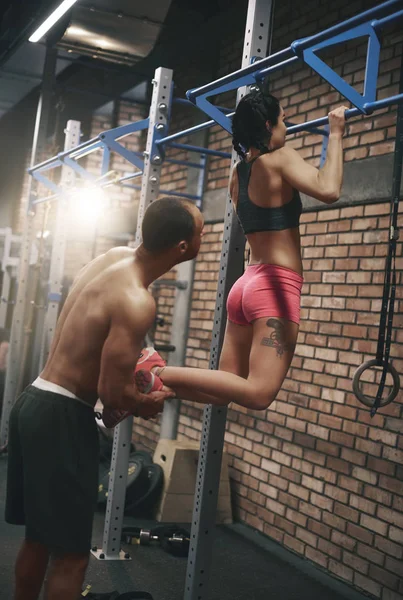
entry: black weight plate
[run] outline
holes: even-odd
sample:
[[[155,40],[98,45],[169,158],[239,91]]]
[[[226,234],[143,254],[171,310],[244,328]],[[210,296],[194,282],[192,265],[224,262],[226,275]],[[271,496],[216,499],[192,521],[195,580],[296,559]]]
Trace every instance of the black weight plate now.
[[[109,482],[109,467],[104,467],[100,466],[98,492],[98,497],[97,502],[99,505],[106,504],[107,495]]]
[[[105,429],[98,425],[97,426],[98,431],[99,447],[99,459],[100,463],[105,465],[110,463],[112,453],[113,439],[106,433]]]
[[[126,491],[125,506],[127,506],[137,502],[139,498],[143,496],[148,489],[149,483],[147,469],[144,465],[141,459],[135,458],[129,458],[129,464],[128,475]]]
[[[131,503],[137,500],[138,496],[142,496],[145,492],[145,490],[148,486],[148,480],[147,471],[141,460],[130,458],[128,464],[128,473],[126,487],[126,501]],[[100,480],[98,491],[98,504],[106,504],[108,495],[110,469],[105,471],[103,476]]]
[[[146,467],[153,464],[153,460],[152,455],[148,452],[144,450],[138,450],[136,451],[131,453],[130,455],[130,459],[134,459],[137,458],[143,461],[143,463]]]
[[[163,470],[159,465],[151,464],[143,469],[146,471],[148,480],[148,486],[144,491],[143,495],[138,497],[136,501],[131,503],[126,502],[126,507],[125,514],[137,517],[150,518],[154,517],[155,506],[159,498],[162,491],[163,481]]]

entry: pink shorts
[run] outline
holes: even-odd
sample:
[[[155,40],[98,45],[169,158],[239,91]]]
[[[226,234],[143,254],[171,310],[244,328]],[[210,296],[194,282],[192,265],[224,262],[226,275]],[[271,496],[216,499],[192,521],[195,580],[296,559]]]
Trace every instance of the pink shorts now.
[[[303,281],[303,277],[291,269],[271,264],[254,264],[247,267],[245,273],[236,282],[229,293],[227,301],[227,313],[229,321],[241,325],[248,325],[258,318],[271,317],[283,318],[299,324],[300,320],[300,300]]]

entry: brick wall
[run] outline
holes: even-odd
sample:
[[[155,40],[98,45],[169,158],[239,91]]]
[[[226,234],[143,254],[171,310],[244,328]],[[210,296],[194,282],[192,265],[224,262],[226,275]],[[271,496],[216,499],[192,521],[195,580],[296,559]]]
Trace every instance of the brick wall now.
[[[402,597],[401,562],[403,555],[403,455],[402,394],[373,419],[352,393],[351,378],[357,366],[375,355],[386,251],[389,205],[368,197],[371,204],[304,212],[301,227],[305,283],[303,292],[301,330],[294,360],[277,400],[266,412],[255,412],[236,407],[229,410],[225,444],[231,458],[231,477],[235,518],[258,530],[359,590],[382,600],[397,600]],[[186,365],[206,368],[208,364],[223,224],[208,224],[196,271]],[[296,123],[321,116],[341,102],[340,98],[309,69],[299,67],[273,76],[273,89],[285,106],[288,118]],[[316,2],[293,5],[293,20],[289,19],[291,3],[286,1],[277,9],[273,51],[280,49],[297,37],[303,37],[362,10],[363,3],[338,2],[332,11]],[[366,119],[356,119],[348,124],[345,157],[347,162],[392,152],[395,133],[395,111],[392,107]],[[402,33],[392,32],[385,37],[378,97],[396,93],[402,42]],[[365,45],[351,45],[327,58],[352,83],[362,86]],[[200,439],[202,407],[189,401],[183,401],[179,426],[179,438]],[[223,41],[220,75],[239,67],[242,42],[235,27]],[[392,347],[393,363],[398,372],[403,372],[403,299],[399,287]],[[318,166],[322,139],[305,133],[296,135],[290,142],[312,164]],[[209,158],[207,190],[227,188],[229,160]],[[158,439],[160,425],[158,421],[135,424],[134,440],[152,451]],[[230,151],[230,139],[220,128],[211,128],[208,146]],[[373,373],[365,377],[364,391],[373,395],[376,388]],[[403,252],[401,242],[398,248],[398,281],[402,283]],[[183,189],[186,174],[177,170],[176,189]],[[221,103],[231,107],[232,96],[228,96]]]

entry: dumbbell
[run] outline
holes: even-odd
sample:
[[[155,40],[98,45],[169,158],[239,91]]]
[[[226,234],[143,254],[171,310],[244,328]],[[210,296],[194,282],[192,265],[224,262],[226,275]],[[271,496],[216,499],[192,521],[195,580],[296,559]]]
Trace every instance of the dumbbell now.
[[[140,545],[149,545],[153,542],[161,543],[162,548],[168,552],[177,556],[187,556],[189,548],[190,539],[184,535],[179,533],[174,533],[169,537],[153,535],[152,530],[140,529],[139,540]]]

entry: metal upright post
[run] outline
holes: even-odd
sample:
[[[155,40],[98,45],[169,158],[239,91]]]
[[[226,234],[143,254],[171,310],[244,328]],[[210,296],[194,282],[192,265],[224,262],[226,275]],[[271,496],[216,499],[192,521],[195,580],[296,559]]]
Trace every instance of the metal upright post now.
[[[176,349],[169,355],[168,366],[184,366],[186,358],[186,347],[188,336],[195,266],[195,261],[188,261],[177,266],[177,280],[188,283],[185,289],[177,287],[175,293],[175,302],[172,323],[171,343]],[[180,399],[175,398],[165,401],[160,431],[160,439],[176,439],[181,403]],[[206,155],[202,154],[199,157],[199,163],[201,168],[189,167],[187,181],[187,191],[200,197],[203,193],[206,171]],[[202,146],[207,144],[207,131],[197,133],[195,143]]]
[[[8,309],[11,281],[11,273],[10,273],[8,260],[10,255],[12,230],[8,227],[1,231],[1,233],[4,237],[3,254],[1,268],[3,274],[0,299],[0,327],[3,328],[6,326],[7,313]]]
[[[161,168],[163,160],[155,142],[166,133],[168,125],[172,94],[172,70],[158,67],[153,80],[153,92],[150,110],[148,135],[147,139],[138,216],[135,244],[137,246],[142,242],[141,229],[142,221],[145,211],[150,204],[158,198]],[[94,549],[92,552],[95,557],[102,560],[126,560],[130,557],[120,550],[120,544],[124,512],[129,453],[132,433],[133,417],[126,419],[116,427],[114,436],[105,521],[102,550]]]
[[[33,179],[30,177],[28,185],[28,202],[26,216],[24,222],[19,266],[17,299],[14,311],[11,332],[8,365],[6,375],[3,408],[0,431],[0,447],[7,442],[9,417],[13,404],[22,390],[25,362],[26,348],[30,331],[25,331],[25,324],[29,319],[33,307],[30,303],[29,276],[29,268],[31,248],[34,237],[34,230],[35,212],[33,206],[33,202],[35,198]],[[47,48],[44,67],[41,93],[38,104],[30,165],[34,166],[44,147],[46,140],[49,118],[52,105],[52,98],[57,56],[57,49]]]
[[[57,206],[56,219],[54,228],[51,258],[49,276],[49,285],[48,302],[45,317],[45,322],[40,353],[39,368],[40,373],[47,359],[55,329],[59,313],[59,308],[62,297],[62,287],[64,271],[66,246],[66,223],[68,219],[69,191],[73,188],[75,178],[75,174],[73,170],[63,164],[60,185],[63,190],[57,201]],[[67,151],[77,146],[80,141],[80,122],[69,120],[65,132],[65,141],[64,150]]]
[[[207,406],[204,413],[192,525],[191,538],[184,596],[184,600],[208,600],[213,536],[216,513],[227,412],[226,408]],[[210,368],[217,369],[226,322],[225,300],[232,285],[242,273],[244,256],[245,239],[233,210],[232,203],[228,193],[225,214],[223,246],[220,264],[219,278],[211,349]],[[273,16],[274,0],[249,0],[242,60],[242,68],[247,66],[254,57],[264,57],[269,44],[270,27]],[[237,98],[237,103],[246,94],[246,88],[239,88]],[[236,163],[236,155],[233,151],[231,166]]]

